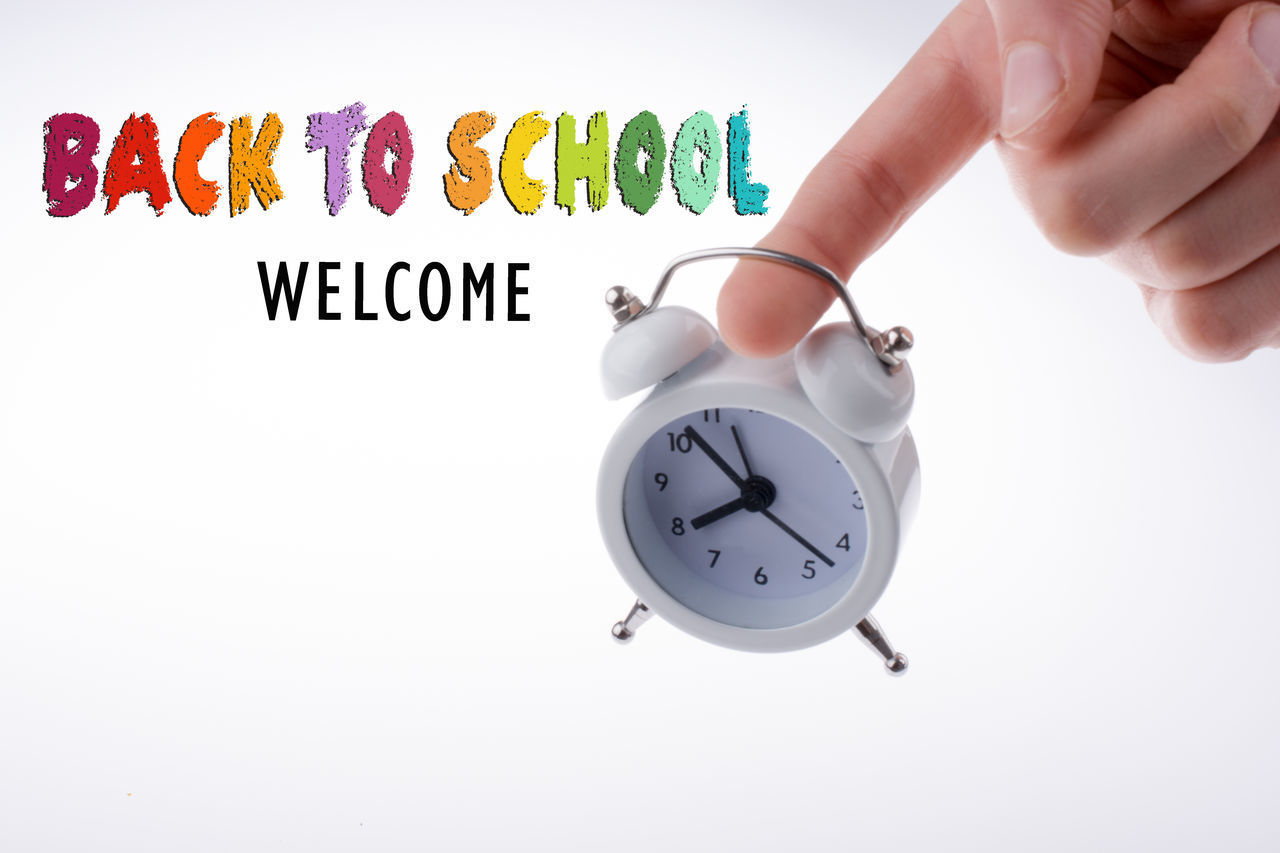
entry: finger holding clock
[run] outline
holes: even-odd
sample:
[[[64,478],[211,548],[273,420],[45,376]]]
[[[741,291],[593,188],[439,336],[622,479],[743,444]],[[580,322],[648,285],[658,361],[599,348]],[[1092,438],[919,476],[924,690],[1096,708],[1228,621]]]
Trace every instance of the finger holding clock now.
[[[1140,254],[1144,234],[1230,173],[1261,139],[1280,102],[1280,19],[1273,3],[1244,4],[1227,14],[1184,72],[1172,84],[1158,85],[1139,98],[1098,93],[1097,56],[1106,48],[1104,26],[1092,44],[1077,31],[1066,44],[1067,29],[1041,25],[1086,11],[1112,26],[1121,19],[1106,7],[1125,4],[963,0],[804,182],[786,213],[760,244],[804,256],[833,270],[842,280],[882,243],[988,139],[1003,131],[999,147],[1015,185],[1042,230],[1058,248],[1077,254],[1102,254],[1132,242]],[[815,279],[748,261],[739,263],[725,282],[717,305],[722,337],[737,353],[760,357],[778,355],[797,343],[832,302],[831,292]],[[1009,114],[1018,95],[1038,92],[1019,74],[1004,86],[1000,67],[1031,55],[1019,48],[1028,40],[1056,49],[1064,89],[1046,113]],[[1165,254],[1148,253],[1147,284],[1195,286],[1197,263],[1183,245]],[[1162,4],[1148,16],[1184,24],[1218,16],[1225,10],[1189,4]],[[1219,275],[1267,246],[1255,243],[1246,248],[1227,240],[1219,257],[1202,262]],[[1176,34],[1154,29],[1152,37],[1179,48]],[[1196,357],[1215,359],[1227,353],[1199,352]],[[1196,318],[1212,327],[1216,318]]]
[[[831,269],[842,281],[884,242],[996,132],[1000,114],[1000,66],[995,29],[983,0],[965,0],[949,15],[901,71],[806,178],[786,212],[759,245],[796,254]],[[756,357],[773,357],[796,345],[831,304],[834,296],[828,285],[810,275],[747,259],[737,264],[721,289],[717,304],[718,326],[725,343],[740,354]]]

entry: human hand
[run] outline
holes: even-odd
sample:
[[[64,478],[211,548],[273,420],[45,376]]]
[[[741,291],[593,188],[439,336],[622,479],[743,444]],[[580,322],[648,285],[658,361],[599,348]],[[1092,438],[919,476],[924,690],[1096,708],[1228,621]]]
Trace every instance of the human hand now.
[[[1192,358],[1208,361],[1239,360],[1260,346],[1280,346],[1280,128],[1275,121],[1280,91],[1280,5],[1189,0],[963,0],[804,182],[785,214],[759,245],[805,256],[846,278],[985,142],[994,138],[1018,194],[1049,241],[1066,252],[1100,256],[1136,280],[1152,318],[1174,345]],[[766,356],[786,351],[802,337],[832,302],[823,283],[772,265],[740,263],[725,282],[718,301],[719,328],[729,346],[747,355]]]

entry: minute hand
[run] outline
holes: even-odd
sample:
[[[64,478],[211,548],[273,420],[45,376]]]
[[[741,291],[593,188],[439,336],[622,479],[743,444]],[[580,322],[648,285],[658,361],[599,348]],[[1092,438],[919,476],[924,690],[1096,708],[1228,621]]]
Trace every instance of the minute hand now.
[[[684,433],[740,488],[745,488],[746,483],[733,469],[697,432],[692,426],[686,426]]]
[[[767,509],[763,509],[761,513],[807,549],[813,553],[829,567],[835,567],[833,561]]]

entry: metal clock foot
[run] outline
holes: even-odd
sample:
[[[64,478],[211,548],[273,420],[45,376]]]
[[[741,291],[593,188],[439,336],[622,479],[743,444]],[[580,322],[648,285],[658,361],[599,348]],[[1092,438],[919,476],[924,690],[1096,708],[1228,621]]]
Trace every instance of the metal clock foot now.
[[[872,616],[869,615],[855,625],[855,632],[862,641],[883,658],[887,672],[892,675],[901,675],[908,667],[907,657],[894,649],[878,623]]]
[[[652,614],[649,607],[642,602],[637,600],[625,619],[614,624],[612,630],[613,637],[620,643],[627,643],[632,639],[640,626],[650,618]]]

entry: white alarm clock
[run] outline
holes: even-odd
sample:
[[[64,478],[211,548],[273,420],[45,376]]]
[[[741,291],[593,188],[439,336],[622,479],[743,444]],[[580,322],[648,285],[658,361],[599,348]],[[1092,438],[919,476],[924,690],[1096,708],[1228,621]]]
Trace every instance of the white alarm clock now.
[[[606,547],[622,576],[638,598],[627,617],[613,626],[613,637],[625,643],[654,612],[693,636],[737,650],[788,651],[820,643],[851,630],[881,655],[892,674],[906,670],[907,658],[893,649],[869,613],[887,586],[919,494],[919,463],[914,442],[906,424],[914,397],[913,376],[903,357],[913,344],[910,332],[898,326],[882,334],[866,327],[843,282],[832,271],[797,256],[755,248],[720,248],[684,254],[668,264],[647,307],[626,288],[612,287],[606,297],[617,324],[602,357],[606,396],[613,399],[654,387],[619,427],[605,452],[598,480],[598,515]],[[676,269],[700,259],[749,257],[799,267],[827,281],[847,309],[851,321],[817,327],[793,351],[772,360],[748,359],[729,351],[708,321],[685,307],[658,307]]]

